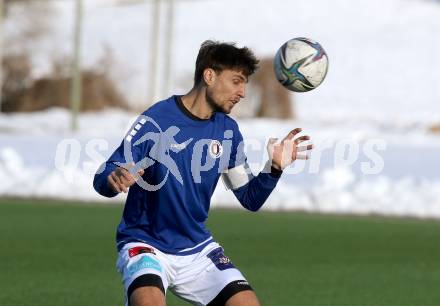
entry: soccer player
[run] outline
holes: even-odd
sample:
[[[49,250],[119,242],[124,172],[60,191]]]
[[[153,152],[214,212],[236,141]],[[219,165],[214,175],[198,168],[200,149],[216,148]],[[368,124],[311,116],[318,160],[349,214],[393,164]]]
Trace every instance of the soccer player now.
[[[243,207],[252,211],[258,211],[275,187],[285,167],[297,159],[307,159],[307,152],[312,149],[312,145],[303,143],[309,140],[309,136],[298,136],[302,129],[294,129],[279,143],[276,138],[270,139],[267,146],[269,158],[265,168],[255,177],[250,170],[243,149],[243,139],[236,122],[228,115],[232,109],[245,95],[246,83],[257,67],[258,61],[249,48],[238,48],[234,44],[206,41],[201,46],[196,62],[193,88],[183,96],[175,95],[153,105],[139,117],[118,148],[100,168],[94,178],[94,187],[102,196],[113,197],[122,192],[128,192],[126,203],[116,236],[118,253],[117,267],[121,274],[126,294],[126,305],[137,306],[164,306],[167,289],[194,305],[225,306],[258,306],[259,302],[249,283],[224,253],[223,249],[214,239],[205,225],[212,195],[221,176],[226,187],[232,191]]]

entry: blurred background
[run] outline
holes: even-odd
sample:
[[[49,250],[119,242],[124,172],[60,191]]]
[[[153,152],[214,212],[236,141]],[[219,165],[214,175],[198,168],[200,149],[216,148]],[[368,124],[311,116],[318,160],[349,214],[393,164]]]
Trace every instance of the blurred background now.
[[[140,112],[173,94],[184,94],[191,89],[196,56],[202,42],[207,39],[231,42],[252,48],[261,60],[260,69],[250,82],[245,99],[236,106],[232,115],[238,122],[244,138],[249,162],[255,174],[264,166],[267,156],[265,147],[269,137],[282,137],[293,128],[300,127],[312,138],[315,148],[308,162],[298,161],[285,171],[277,187],[259,214],[244,213],[233,195],[219,183],[212,200],[213,209],[208,224],[215,236],[250,280],[264,305],[438,305],[440,273],[440,159],[440,0],[332,0],[288,1],[280,0],[0,0],[0,305],[123,305],[123,294],[119,277],[113,268],[115,257],[113,237],[123,209],[124,195],[109,199],[99,196],[92,188],[93,176],[98,166],[110,156]],[[283,43],[294,37],[309,37],[319,42],[328,54],[330,62],[327,78],[316,90],[301,94],[290,93],[276,82],[272,69],[272,58]],[[171,296],[168,305],[184,305]]]

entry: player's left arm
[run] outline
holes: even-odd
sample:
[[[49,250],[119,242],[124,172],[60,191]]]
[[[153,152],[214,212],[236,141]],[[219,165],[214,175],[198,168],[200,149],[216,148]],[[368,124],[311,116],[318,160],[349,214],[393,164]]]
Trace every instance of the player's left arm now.
[[[253,175],[247,163],[244,152],[241,152],[242,158],[238,159],[243,161],[239,165],[229,169],[221,175],[227,188],[231,189],[236,197],[240,202],[242,206],[251,211],[256,211],[260,209],[276,186],[284,168],[288,166],[298,159],[309,159],[307,154],[313,147],[314,145],[302,143],[310,140],[309,136],[298,136],[302,129],[293,129],[280,143],[277,138],[270,138],[267,147],[269,158],[265,168],[256,176]]]
[[[303,130],[300,128],[295,128],[287,134],[287,135],[279,144],[277,138],[271,138],[268,143],[267,148],[269,156],[269,160],[271,161],[271,166],[280,171],[281,171],[298,159],[306,160],[309,159],[308,151],[313,149],[313,144],[303,144],[301,143],[310,141],[310,136],[297,136]]]

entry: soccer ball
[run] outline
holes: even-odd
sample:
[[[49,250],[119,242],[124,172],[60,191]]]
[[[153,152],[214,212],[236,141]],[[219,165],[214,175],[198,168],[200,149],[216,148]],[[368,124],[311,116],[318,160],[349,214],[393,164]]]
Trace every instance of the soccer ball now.
[[[299,92],[304,92],[309,91],[319,86],[326,76],[328,68],[328,56],[320,44],[310,39],[301,37],[292,39],[283,44],[278,50],[274,59],[274,69],[276,77],[281,84],[286,88],[292,91]]]

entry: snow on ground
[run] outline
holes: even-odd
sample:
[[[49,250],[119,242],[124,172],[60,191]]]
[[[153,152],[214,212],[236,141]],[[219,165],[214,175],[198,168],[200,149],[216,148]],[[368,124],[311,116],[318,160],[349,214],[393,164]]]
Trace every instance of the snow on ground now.
[[[428,134],[426,126],[420,124],[409,133],[407,127],[413,127],[414,122],[388,122],[382,125],[373,118],[355,122],[345,122],[329,118],[328,122],[316,122],[312,120],[287,121],[256,119],[238,120],[246,142],[246,149],[249,162],[255,174],[261,169],[267,159],[265,148],[268,137],[281,137],[294,127],[300,126],[311,136],[316,147],[309,162],[297,161],[293,167],[288,168],[264,208],[268,210],[301,210],[326,213],[371,214],[440,218],[440,176],[437,169],[440,152],[440,135]],[[70,117],[67,111],[60,109],[53,109],[45,112],[25,114],[0,115],[0,181],[0,196],[43,197],[100,201],[123,201],[123,194],[111,200],[99,196],[92,188],[93,175],[100,163],[108,157],[119,144],[136,115],[115,110],[80,115],[80,130],[73,134],[69,128]],[[218,207],[240,207],[232,194],[220,182],[213,196],[213,206]]]

